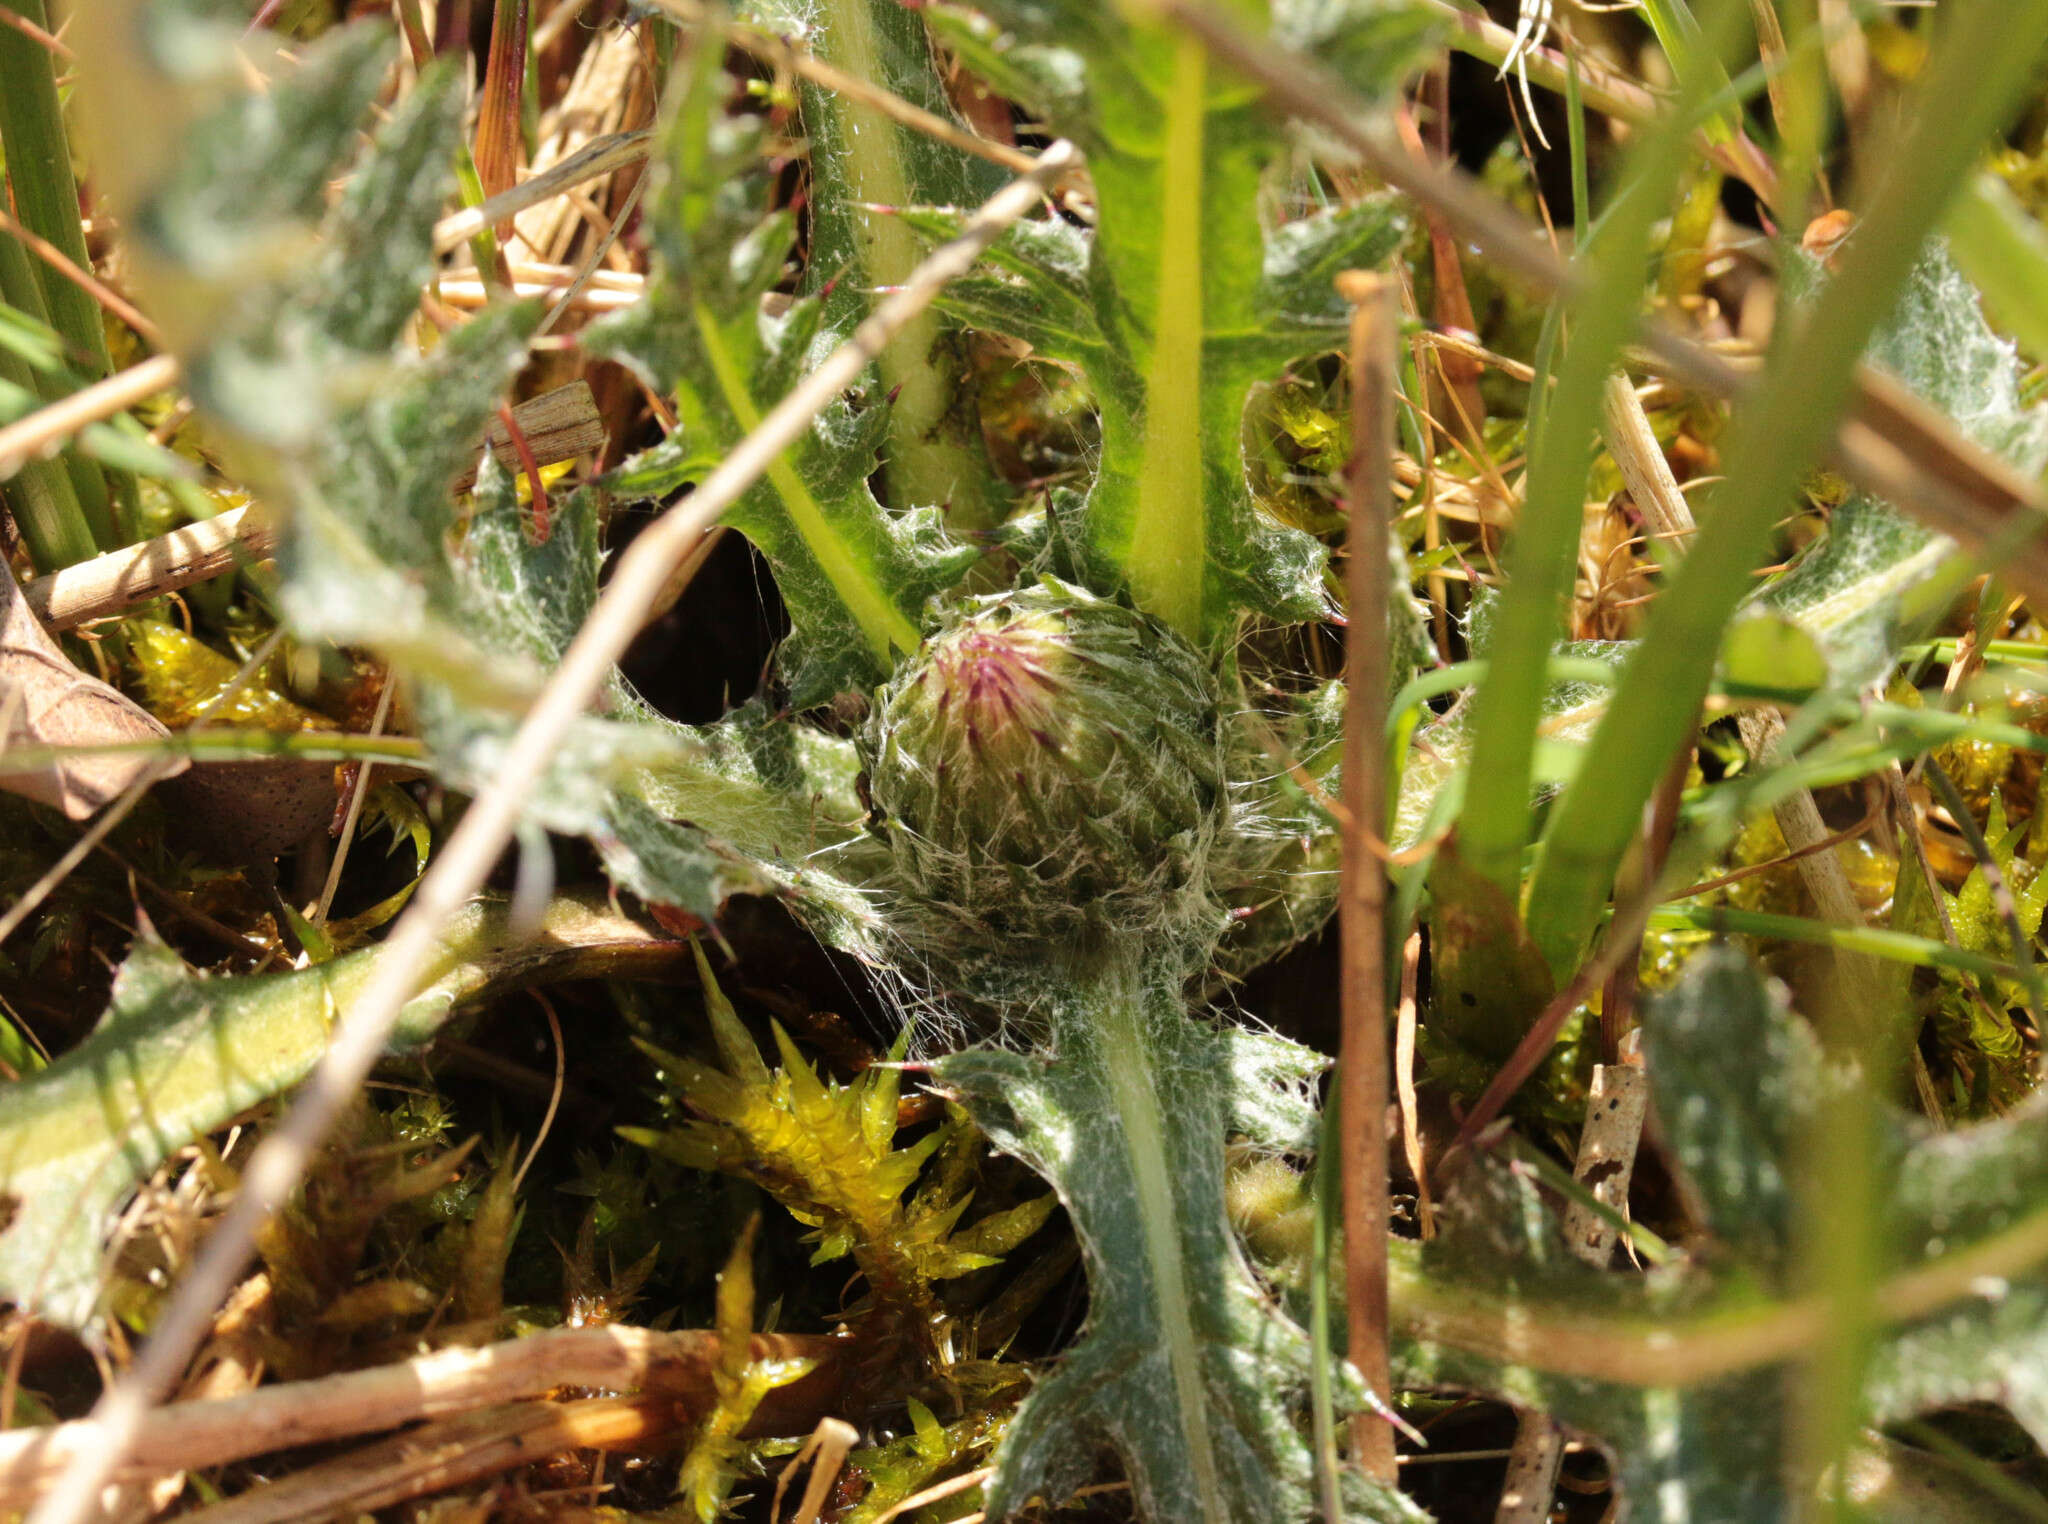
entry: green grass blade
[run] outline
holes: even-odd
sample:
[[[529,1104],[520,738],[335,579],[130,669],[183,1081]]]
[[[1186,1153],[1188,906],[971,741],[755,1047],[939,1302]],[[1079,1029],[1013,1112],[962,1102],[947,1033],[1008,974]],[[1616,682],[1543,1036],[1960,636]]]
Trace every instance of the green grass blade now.
[[[1713,675],[1700,653],[1717,648],[1725,624],[1748,589],[1770,527],[1794,496],[1803,472],[1820,456],[1849,397],[1854,366],[1989,134],[2004,122],[2030,83],[2039,40],[2048,34],[2048,0],[1999,5],[1980,0],[1950,7],[1943,33],[1915,94],[1910,123],[1830,284],[1805,319],[1780,345],[1757,390],[1737,412],[1726,449],[1727,475],[1683,569],[1652,609],[1646,632],[1577,777],[1554,810],[1543,840],[1530,897],[1530,930],[1555,967],[1574,962],[1593,931],[1645,799],[1690,728]],[[2018,37],[2036,40],[2034,49],[2013,44]]]
[[[80,221],[78,193],[51,52],[17,29],[0,25],[0,142],[4,142],[8,177],[21,224],[49,242],[81,269],[92,268]],[[73,352],[73,363],[96,381],[112,369],[99,309],[92,296],[54,270],[36,272],[51,321]],[[96,464],[79,460],[68,467],[100,549],[112,549],[125,542],[114,521],[108,482]],[[45,0],[0,0],[5,6],[42,31],[50,30]],[[129,517],[136,509],[132,478],[116,472],[117,492]]]
[[[71,454],[59,461],[37,461],[39,478],[54,473],[59,482],[33,490],[36,504],[23,510],[35,516],[35,526],[21,525],[37,570],[46,573],[91,557],[104,547],[112,529],[106,518],[105,481],[94,463]],[[58,345],[62,340],[48,325],[47,311],[26,249],[13,237],[0,232],[0,303],[16,317],[18,332]],[[16,349],[0,357],[0,380],[13,384],[39,402],[50,402],[70,389],[59,379],[64,369],[61,354],[51,355],[48,363],[32,364]],[[81,496],[81,486],[87,495],[97,488],[97,499]]]
[[[1619,351],[1637,326],[1643,274],[1654,222],[1663,213],[1685,163],[1690,125],[1706,84],[1698,71],[1678,106],[1645,132],[1621,176],[1624,190],[1603,215],[1580,257],[1589,267],[1582,295],[1569,305],[1569,340],[1532,447],[1526,497],[1508,555],[1508,579],[1487,648],[1492,671],[1475,699],[1471,776],[1460,826],[1460,848],[1467,867],[1511,896],[1519,892],[1523,850],[1528,836],[1533,757],[1551,647],[1560,636],[1559,611],[1570,595],[1576,566],[1588,447],[1598,428],[1602,389]]]
[[[1717,94],[1725,94],[1732,86],[1716,49],[1711,46],[1699,22],[1694,18],[1684,0],[1643,0],[1641,10],[1678,78],[1685,83],[1704,82]],[[1740,136],[1741,124],[1738,108],[1730,105],[1716,108],[1705,119],[1704,130],[1710,143],[1731,144]]]
[[[1908,966],[1946,968],[1985,979],[2021,980],[2026,973],[2019,966],[1929,938],[1877,927],[1844,927],[1805,917],[1744,910],[1727,906],[1693,906],[1680,902],[1659,907],[1651,913],[1647,924],[1651,930],[1692,930],[1825,947],[1842,954],[1858,954]]]
[[[35,459],[0,487],[38,572],[45,573],[91,558],[100,549],[65,463]],[[0,310],[21,316],[23,335],[49,336],[35,311],[22,312],[13,299],[26,282],[26,296],[34,296],[33,279],[28,270],[27,255],[17,240],[0,232]],[[32,366],[18,347],[0,348],[0,391],[11,387],[29,399],[46,398],[47,367]]]

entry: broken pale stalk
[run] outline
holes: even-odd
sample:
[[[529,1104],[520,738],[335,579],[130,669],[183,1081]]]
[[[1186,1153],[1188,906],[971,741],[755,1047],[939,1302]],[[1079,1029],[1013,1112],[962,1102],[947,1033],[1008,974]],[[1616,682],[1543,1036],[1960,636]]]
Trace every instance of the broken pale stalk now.
[[[240,563],[266,559],[276,547],[277,531],[260,509],[245,506],[29,581],[21,590],[30,607],[52,632],[61,632],[229,571]]]
[[[1419,1130],[1419,1101],[1415,1081],[1418,1002],[1417,995],[1421,934],[1419,930],[1410,934],[1403,948],[1399,1002],[1396,1015],[1395,1060],[1395,1082],[1401,1120],[1405,1158],[1417,1187],[1417,1215],[1420,1238],[1425,1244],[1436,1237],[1435,1212]]]
[[[167,1469],[208,1469],[284,1449],[342,1439],[546,1394],[565,1386],[660,1393],[679,1401],[709,1405],[720,1337],[709,1331],[662,1332],[634,1327],[611,1326],[552,1330],[479,1348],[447,1348],[404,1361],[312,1380],[270,1386],[219,1401],[174,1404],[150,1414],[116,1480],[138,1480]],[[99,1429],[90,1419],[0,1434],[0,1508],[27,1508],[39,1489],[99,1442]],[[831,1359],[840,1342],[827,1336],[754,1335],[750,1347],[751,1360]]]
[[[1631,1179],[1649,1099],[1647,1076],[1640,1067],[1625,1063],[1595,1065],[1573,1176],[1608,1213],[1600,1213],[1577,1199],[1567,1204],[1564,1225],[1566,1243],[1573,1255],[1597,1269],[1606,1269],[1617,1236],[1616,1219],[1626,1217]],[[1494,1524],[1546,1524],[1566,1443],[1563,1431],[1543,1412],[1521,1412]]]
[[[796,1458],[777,1481],[776,1506],[771,1512],[771,1517],[779,1516],[783,1485],[806,1459],[810,1466],[805,1489],[789,1524],[816,1524],[834,1483],[842,1470],[847,1456],[860,1441],[860,1432],[842,1419],[829,1417],[820,1421]],[[892,1517],[901,1509],[890,1510]]]
[[[451,214],[435,223],[431,242],[436,255],[447,254],[477,234],[514,216],[518,212],[563,194],[577,186],[647,158],[652,135],[647,128],[596,139],[556,165],[472,207]]]
[[[1338,290],[1354,307],[1351,323],[1352,451],[1346,474],[1347,530],[1346,697],[1342,789],[1344,806],[1340,926],[1343,964],[1341,1075],[1342,1189],[1349,1359],[1383,1403],[1392,1404],[1388,1341],[1388,1107],[1386,913],[1387,884],[1381,852],[1386,810],[1385,757],[1388,591],[1398,320],[1391,283],[1380,277],[1349,271],[1338,278]],[[1370,1476],[1391,1486],[1397,1483],[1392,1428],[1376,1413],[1364,1409],[1353,1420],[1353,1457]]]
[[[570,728],[595,699],[679,562],[720,517],[861,373],[895,332],[932,302],[947,283],[967,273],[1004,229],[1036,207],[1048,189],[1080,161],[1074,146],[1056,141],[1031,172],[992,196],[954,239],[932,252],[902,289],[885,299],[837,350],[804,378],[689,496],[642,532],[620,556],[614,576],[506,749],[506,760],[437,855],[385,945],[369,985],[342,1017],[327,1055],[291,1110],[250,1159],[232,1206],[213,1230],[133,1367],[104,1394],[94,1411],[102,1439],[83,1454],[31,1516],[31,1524],[76,1524],[90,1513],[104,1479],[120,1464],[152,1404],[171,1386],[208,1330],[214,1309],[231,1288],[260,1229],[284,1201],[381,1053],[390,1027],[431,961],[445,923],[481,885],[515,835],[522,806]]]
[[[686,1422],[688,1417],[665,1397],[595,1397],[560,1403],[537,1401],[472,1413],[434,1423],[317,1464],[185,1516],[193,1524],[296,1524],[302,1520],[365,1516],[398,1503],[527,1466],[565,1451],[647,1449]]]
[[[29,460],[55,452],[69,438],[90,423],[99,422],[136,405],[173,385],[179,376],[179,362],[170,355],[156,355],[48,405],[0,429],[0,481],[12,476]]]
[[[29,606],[53,633],[122,611],[272,554],[279,533],[262,510],[253,504],[102,555],[27,582],[21,590]],[[510,410],[538,463],[549,466],[601,448],[606,438],[588,383],[579,380],[519,404]],[[492,422],[485,442],[508,471],[520,465],[510,434],[501,422]],[[476,479],[474,464],[457,477],[452,490],[465,491]]]

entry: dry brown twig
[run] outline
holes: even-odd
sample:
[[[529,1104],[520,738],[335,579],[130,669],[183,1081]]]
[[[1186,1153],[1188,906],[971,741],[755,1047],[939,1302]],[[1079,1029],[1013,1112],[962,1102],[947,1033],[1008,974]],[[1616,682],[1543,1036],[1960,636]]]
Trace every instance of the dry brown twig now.
[[[825,361],[807,375],[686,499],[651,524],[624,551],[594,609],[512,738],[501,770],[478,795],[427,871],[382,950],[369,983],[341,1019],[327,1054],[289,1113],[248,1162],[235,1200],[170,1300],[150,1341],[128,1373],[105,1393],[94,1410],[100,1443],[83,1452],[32,1514],[32,1524],[74,1524],[88,1513],[106,1475],[121,1462],[150,1407],[177,1377],[236,1277],[263,1222],[282,1204],[381,1052],[391,1025],[428,964],[445,923],[477,890],[512,838],[526,799],[571,726],[596,696],[680,561],[724,512],[865,368],[902,326],[924,310],[946,284],[969,271],[1001,231],[1039,205],[1046,193],[1080,161],[1078,151],[1064,141],[1047,148],[1030,173],[1003,188],[969,219],[958,236],[933,252]]]
[[[179,362],[170,355],[155,355],[0,428],[0,481],[12,476],[31,460],[54,453],[82,428],[122,412],[171,387],[180,374]]]
[[[643,129],[596,139],[552,167],[474,206],[440,219],[434,226],[432,244],[436,254],[448,254],[479,232],[523,210],[563,194],[584,183],[646,158],[651,144],[652,132]]]
[[[14,217],[0,209],[0,231],[15,238],[66,279],[75,284],[152,345],[161,343],[160,335],[154,324],[124,297],[91,271],[80,267],[55,246],[18,222]]]
[[[1350,331],[1353,453],[1346,472],[1347,550],[1346,696],[1342,788],[1345,809],[1340,898],[1342,958],[1341,1135],[1349,1358],[1381,1402],[1391,1404],[1387,1240],[1389,1232],[1387,1118],[1389,1099],[1386,952],[1386,876],[1381,859],[1366,842],[1383,833],[1386,814],[1385,750],[1388,576],[1399,325],[1391,282],[1361,271],[1339,276],[1338,291],[1354,307]],[[1366,1408],[1353,1421],[1352,1455],[1370,1476],[1390,1486],[1396,1482],[1393,1430],[1378,1413]]]
[[[56,35],[30,21],[10,7],[0,7],[0,23],[19,32],[33,42],[47,49],[67,63],[75,62],[75,53]]]
[[[591,1398],[563,1403],[531,1401],[442,1420],[294,1472],[282,1479],[184,1516],[192,1524],[296,1524],[302,1520],[353,1517],[534,1464],[571,1450],[631,1450],[649,1446],[683,1426],[691,1417],[668,1398],[642,1396]]]

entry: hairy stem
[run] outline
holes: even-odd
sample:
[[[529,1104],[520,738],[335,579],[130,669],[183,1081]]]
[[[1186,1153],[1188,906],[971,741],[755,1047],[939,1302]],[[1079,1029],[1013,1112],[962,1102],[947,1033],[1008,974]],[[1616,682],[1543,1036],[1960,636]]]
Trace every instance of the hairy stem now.
[[[1166,1148],[1166,1128],[1149,1059],[1151,1047],[1135,992],[1119,989],[1101,1007],[1100,1034],[1108,1085],[1116,1108],[1131,1170],[1160,1328],[1164,1334],[1181,1424],[1201,1501],[1201,1519],[1221,1524],[1230,1518],[1210,1445],[1208,1405],[1191,1311],[1190,1289],[1177,1222],[1179,1210]]]

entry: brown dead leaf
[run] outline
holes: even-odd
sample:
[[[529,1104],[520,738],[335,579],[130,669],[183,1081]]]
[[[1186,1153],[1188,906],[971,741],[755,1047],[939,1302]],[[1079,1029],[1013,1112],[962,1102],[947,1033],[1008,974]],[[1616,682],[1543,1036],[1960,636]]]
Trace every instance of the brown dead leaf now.
[[[111,686],[78,670],[37,620],[10,575],[0,574],[0,759],[17,746],[64,747],[122,744],[169,737],[167,729],[145,710]],[[167,777],[183,771],[188,762],[159,755],[111,754],[68,757],[39,768],[9,769],[0,761],[0,787],[57,808],[72,820],[85,820],[152,769]]]

